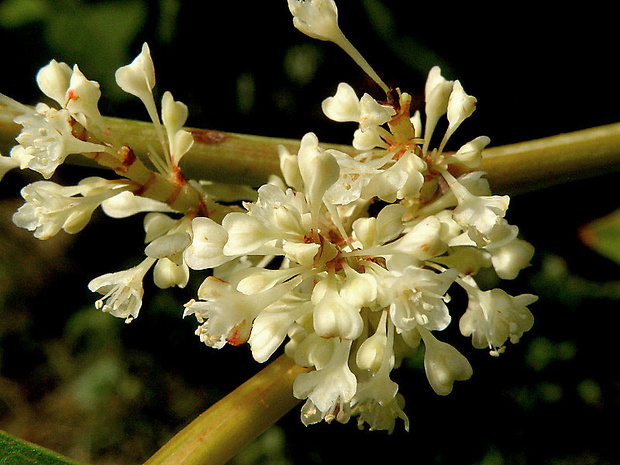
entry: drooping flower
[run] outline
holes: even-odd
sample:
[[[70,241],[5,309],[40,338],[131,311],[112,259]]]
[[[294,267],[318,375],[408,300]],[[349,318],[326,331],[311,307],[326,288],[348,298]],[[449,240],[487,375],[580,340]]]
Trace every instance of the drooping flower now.
[[[346,407],[353,397],[357,389],[357,379],[350,369],[348,363],[352,341],[341,341],[337,338],[331,338],[329,344],[331,348],[331,356],[328,363],[319,370],[308,373],[302,373],[295,378],[293,389],[295,397],[308,400],[302,411],[302,421],[306,424],[311,424],[317,420],[316,415],[312,415],[314,408],[320,412],[318,420],[325,419],[329,421],[336,419],[342,422],[341,415],[347,411]]]
[[[123,318],[128,324],[138,316],[142,304],[142,300],[144,292],[143,285],[143,280],[146,274],[155,263],[156,259],[148,257],[138,265],[129,269],[117,272],[105,274],[92,280],[88,286],[92,292],[96,292],[105,295],[96,302],[95,306],[101,310],[119,318]]]
[[[71,234],[81,231],[89,221],[94,210],[106,200],[121,193],[128,186],[121,184],[115,184],[101,178],[87,178],[75,186],[61,186],[50,181],[38,181],[23,188],[21,193],[26,202],[13,216],[13,222],[18,226],[34,232],[34,236],[40,239],[47,239],[55,235],[62,229]]]
[[[518,342],[522,335],[532,327],[534,320],[533,316],[527,307],[537,300],[536,296],[529,294],[520,295],[515,297],[511,296],[501,289],[492,289],[488,291],[481,291],[472,286],[468,286],[469,304],[467,310],[460,320],[459,325],[462,334],[467,337],[471,335],[473,346],[480,349],[489,348],[492,354],[496,355],[502,352],[506,341],[509,340],[513,343]]]
[[[434,391],[440,395],[447,395],[452,391],[454,382],[458,380],[461,381],[469,379],[473,375],[473,370],[466,358],[451,345],[438,340],[426,329],[420,327],[419,331],[425,346],[424,363],[425,370],[430,384]]]

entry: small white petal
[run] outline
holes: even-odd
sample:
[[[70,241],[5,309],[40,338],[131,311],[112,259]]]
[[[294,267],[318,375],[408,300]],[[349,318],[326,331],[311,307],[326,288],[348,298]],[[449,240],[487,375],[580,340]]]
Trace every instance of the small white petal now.
[[[170,258],[176,254],[182,253],[187,248],[190,243],[190,238],[188,234],[183,232],[168,234],[160,237],[154,240],[146,247],[145,252],[147,256],[160,259],[163,258]]]
[[[59,103],[59,105],[64,106],[66,102],[66,92],[68,88],[72,72],[71,68],[65,62],[60,62],[60,63],[53,59],[49,64],[40,69],[36,76],[37,83],[40,89],[45,95]]]
[[[115,75],[117,83],[124,91],[133,95],[143,100],[150,95],[155,85],[155,73],[153,63],[148,45],[144,43],[140,54],[128,65],[122,67],[117,70]]]
[[[138,213],[158,211],[161,212],[173,212],[173,210],[165,203],[144,197],[136,196],[129,191],[125,191],[103,202],[102,205],[103,211],[109,216],[115,218],[123,218],[131,216]]]
[[[360,122],[361,110],[360,101],[352,87],[346,83],[339,83],[336,94],[332,97],[329,97],[322,102],[322,110],[327,117],[335,121],[342,122]]]

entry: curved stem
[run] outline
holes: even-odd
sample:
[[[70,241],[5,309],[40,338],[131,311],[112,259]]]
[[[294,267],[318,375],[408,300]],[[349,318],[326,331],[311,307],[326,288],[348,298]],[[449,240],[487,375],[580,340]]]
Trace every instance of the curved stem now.
[[[223,465],[260,434],[300,402],[292,395],[292,387],[295,377],[306,370],[297,366],[286,355],[282,355],[257,374],[203,413],[177,434],[148,460],[144,465]]]

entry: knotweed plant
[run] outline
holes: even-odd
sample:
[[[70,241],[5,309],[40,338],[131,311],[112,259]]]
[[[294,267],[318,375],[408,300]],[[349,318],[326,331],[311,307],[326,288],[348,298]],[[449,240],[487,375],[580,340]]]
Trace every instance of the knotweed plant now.
[[[25,203],[13,216],[14,223],[44,240],[63,230],[73,235],[84,228],[98,207],[114,219],[144,213],[145,258],[131,268],[98,276],[87,286],[101,296],[94,306],[129,323],[140,315],[144,281],[149,274],[159,288],[185,287],[194,269],[206,276],[194,299],[180,307],[179,316],[196,318],[198,338],[211,348],[248,344],[255,361],[267,362],[281,346],[297,366],[308,368],[294,379],[293,396],[304,401],[300,417],[304,424],[336,420],[343,423],[355,416],[359,425],[392,432],[399,418],[408,430],[405,402],[390,375],[404,360],[422,349],[426,376],[435,393],[449,395],[455,382],[472,377],[471,363],[441,333],[452,323],[476,347],[497,356],[533,326],[533,317],[528,308],[537,298],[527,293],[513,297],[500,288],[484,289],[477,282],[478,273],[492,271],[501,279],[513,280],[532,258],[533,246],[518,237],[518,227],[505,220],[510,197],[493,195],[482,171],[476,171],[489,138],[481,136],[459,147],[450,147],[453,134],[474,111],[477,103],[458,80],[447,80],[435,66],[426,80],[424,113],[412,110],[412,96],[399,88],[389,88],[340,31],[334,0],[287,0],[297,28],[311,37],[336,43],[355,60],[378,85],[383,98],[361,95],[344,82],[321,105],[329,120],[356,123],[350,153],[323,148],[314,132],[306,133],[296,154],[280,147],[280,173],[258,189],[238,188],[234,197],[223,185],[185,177],[178,163],[194,144],[192,134],[183,128],[189,108],[166,91],[158,108],[154,99],[155,71],[147,43],[133,62],[116,70],[117,85],[143,102],[159,139],[146,153],[137,153],[107,126],[97,107],[101,93],[98,83],[87,79],[78,68],[53,60],[35,76],[40,89],[56,106],[39,103],[32,109],[1,95],[0,102],[17,110],[22,131],[9,155],[0,158],[1,174],[15,167],[36,171],[44,177],[21,190]],[[78,154],[116,173],[116,178],[89,177],[74,186],[61,186],[49,180],[69,154]],[[458,322],[453,323],[449,294],[459,286],[468,303]]]

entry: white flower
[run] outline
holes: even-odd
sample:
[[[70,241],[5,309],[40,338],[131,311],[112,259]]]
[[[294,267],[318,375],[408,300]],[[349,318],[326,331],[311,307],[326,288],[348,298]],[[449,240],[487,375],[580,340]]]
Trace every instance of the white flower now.
[[[183,253],[189,245],[191,241],[189,235],[185,232],[173,232],[161,236],[155,239],[146,247],[145,252],[146,255],[158,259],[167,258],[178,264],[183,263]]]
[[[148,44],[144,43],[140,54],[128,65],[122,67],[117,70],[115,75],[117,83],[124,91],[137,97],[144,102],[152,100],[152,91],[155,85],[155,71]]]
[[[230,284],[211,276],[203,282],[198,291],[199,301],[192,300],[185,305],[184,317],[192,314],[203,324],[198,328],[197,333],[205,344],[215,348],[221,348],[227,343],[234,345],[240,345],[248,341],[254,320],[258,314],[287,294],[292,288],[299,284],[299,280],[293,280],[256,294],[248,295],[241,293]]]
[[[449,99],[453,88],[453,82],[447,80],[441,75],[441,71],[439,67],[435,66],[430,70],[425,87],[425,98],[426,104],[425,108],[426,118],[426,122],[424,136],[424,146],[423,150],[425,154],[429,146],[431,137],[440,118],[447,112]]]
[[[528,266],[534,254],[534,247],[530,244],[522,239],[514,238],[513,240],[499,247],[487,247],[487,250],[490,251],[492,264],[500,279],[512,279],[516,278],[520,271]]]
[[[318,145],[318,138],[312,133],[308,133],[302,139],[300,148],[298,154],[298,159],[300,174],[304,183],[304,189],[307,200],[311,207],[313,218],[318,217],[318,212],[321,207],[323,197],[328,189],[339,179],[340,169],[337,161],[331,154],[322,149]]]
[[[461,381],[469,379],[473,375],[473,370],[466,358],[451,345],[437,340],[427,329],[419,328],[418,330],[423,339],[425,348],[424,361],[424,365],[428,380],[431,386],[436,393],[440,395],[447,395],[452,391],[453,387],[454,381]]]
[[[412,257],[418,260],[427,260],[443,253],[447,250],[447,245],[442,237],[442,221],[436,216],[428,216],[418,223],[408,232],[398,239],[390,243],[365,250],[366,253],[371,253],[380,256],[396,256],[400,255]]]
[[[34,232],[34,236],[40,239],[47,239],[55,235],[62,229],[71,234],[77,233],[85,227],[95,209],[105,200],[120,193],[126,186],[119,184],[114,184],[100,178],[88,178],[76,186],[61,186],[50,181],[38,181],[28,185],[22,189],[21,193],[26,202],[13,216],[13,220],[16,225]]]
[[[313,418],[302,411],[302,421],[307,424],[317,421],[326,417],[327,421],[337,417],[338,413],[354,396],[357,388],[357,379],[350,369],[348,363],[352,341],[341,341],[337,338],[330,339],[332,355],[328,363],[320,369],[312,372],[299,374],[295,379],[293,386],[293,395],[299,399],[307,398],[320,412],[319,418]]]
[[[458,204],[453,213],[453,218],[460,224],[465,227],[470,227],[477,231],[480,235],[489,237],[495,227],[499,225],[505,214],[509,204],[510,197],[506,195],[502,196],[481,196],[472,194],[470,191],[445,170],[442,174],[448,183],[457,200]]]
[[[106,274],[92,280],[87,287],[93,292],[97,292],[105,295],[95,303],[97,308],[114,316],[125,319],[127,324],[137,317],[142,304],[143,291],[143,280],[145,275],[155,262],[156,260],[152,258],[146,258],[142,263],[130,269],[118,272]]]
[[[384,305],[389,307],[391,320],[400,332],[406,332],[418,327],[422,326],[430,330],[443,330],[449,325],[451,318],[446,303],[450,299],[445,295],[448,289],[457,277],[457,273],[452,269],[439,274],[426,269],[410,266],[394,277],[384,279],[381,283],[385,288],[381,294]]]
[[[375,128],[389,122],[396,113],[395,109],[390,105],[384,105],[380,104],[368,94],[364,94],[360,101],[360,117],[359,121],[360,125],[360,129],[364,132]]]
[[[168,140],[170,148],[170,154],[172,158],[172,165],[177,166],[183,155],[187,153],[193,144],[193,136],[182,128],[186,121],[188,116],[188,109],[186,105],[181,102],[174,100],[170,92],[165,92],[162,99],[162,120],[167,133]]]
[[[293,23],[296,28],[310,37],[320,40],[327,41],[331,41],[341,48],[366,72],[366,74],[378,84],[386,94],[389,93],[389,88],[381,79],[368,63],[343,34],[338,25],[338,11],[334,0],[288,0],[289,9],[293,16]]]
[[[26,152],[21,156],[29,169],[39,172],[47,179],[51,177],[57,167],[62,164],[68,155],[74,153],[82,153],[101,152],[105,150],[104,146],[80,140],[72,135],[71,116],[67,110],[55,110],[40,102],[35,108],[34,112],[26,113],[15,118],[15,122],[24,127],[16,139]]]
[[[293,21],[294,26],[306,35],[319,40],[338,42],[342,40],[342,33],[339,28],[338,23],[338,11],[334,0],[288,0],[289,9],[294,16]]]
[[[366,340],[359,349],[356,358],[357,367],[371,371],[370,377],[358,383],[358,389],[354,397],[351,401],[352,415],[359,415],[358,424],[361,429],[364,423],[368,423],[371,430],[386,430],[390,433],[394,430],[397,417],[404,421],[405,430],[409,431],[409,421],[402,409],[402,396],[397,395],[398,391],[398,385],[390,379],[389,375],[394,366],[394,328],[387,319],[387,313],[383,312],[375,334]]]
[[[274,304],[260,313],[254,321],[253,327],[248,341],[250,345],[254,359],[260,363],[267,361],[280,345],[281,345],[295,321],[301,318],[306,314],[312,311],[313,307],[311,303],[306,301],[302,301],[293,298],[279,303]]]
[[[465,144],[454,154],[447,160],[463,164],[471,168],[476,168],[480,164],[484,148],[490,143],[490,139],[486,136],[480,136],[475,139]]]
[[[164,257],[165,258],[158,259],[153,270],[153,281],[159,288],[164,289],[176,286],[183,289],[188,283],[190,275],[188,266],[184,263],[180,263]]]
[[[447,141],[465,119],[471,116],[475,110],[477,101],[475,97],[466,94],[460,82],[458,80],[454,82],[452,91],[449,98],[447,109],[447,117],[449,125],[439,148],[439,152],[442,151]]]
[[[460,319],[459,326],[462,334],[467,337],[472,335],[472,345],[477,348],[489,347],[494,355],[501,352],[505,343],[509,338],[512,343],[516,343],[524,333],[533,327],[534,318],[527,306],[535,302],[537,297],[530,294],[525,294],[514,297],[509,295],[501,289],[494,289],[487,291],[482,291],[468,285],[469,305],[467,311]]]
[[[367,370],[374,373],[378,372],[383,365],[386,352],[392,349],[388,345],[391,341],[388,340],[386,321],[387,323],[387,312],[382,312],[380,321],[374,334],[366,339],[360,346],[356,355],[356,363],[357,367],[363,370]]]
[[[164,138],[161,124],[152,92],[156,82],[154,66],[151,56],[149,47],[147,43],[143,43],[140,54],[129,64],[118,69],[115,74],[116,81],[119,86],[124,91],[139,98],[142,102],[147,110],[149,116],[154,123],[158,138],[166,150]]]
[[[364,249],[366,249],[389,242],[397,238],[404,230],[402,219],[405,209],[401,204],[386,205],[378,214],[377,217],[361,218],[356,219],[352,226],[355,239],[360,241]]]

